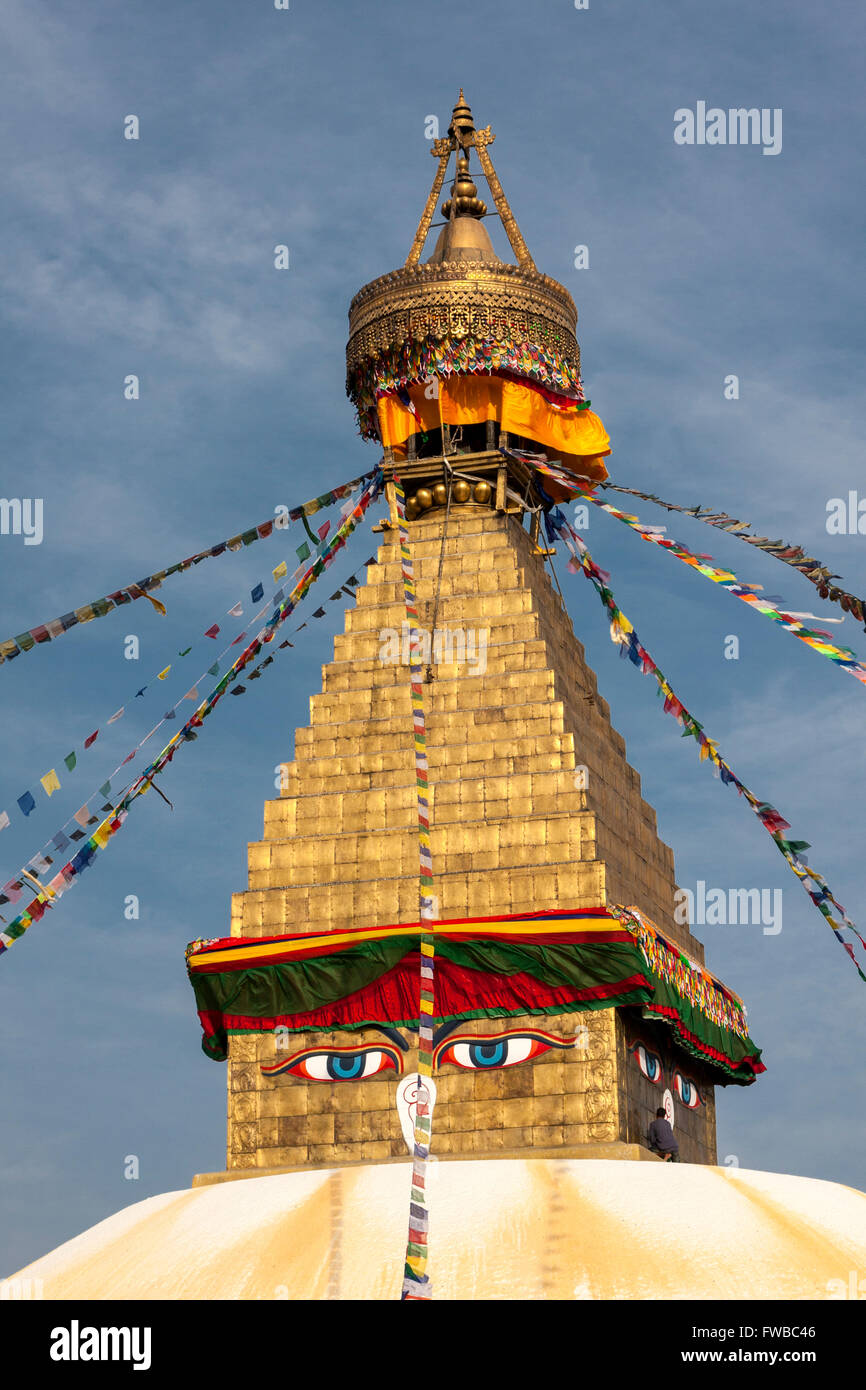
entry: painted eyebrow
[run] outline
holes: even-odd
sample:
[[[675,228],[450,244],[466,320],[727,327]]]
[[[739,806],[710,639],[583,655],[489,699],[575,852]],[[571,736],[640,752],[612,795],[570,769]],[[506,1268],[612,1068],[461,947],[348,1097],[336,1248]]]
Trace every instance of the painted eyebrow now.
[[[387,1038],[395,1043],[405,1052],[409,1052],[409,1043],[400,1033],[397,1029],[381,1024],[371,1025],[372,1029],[381,1033]]]
[[[456,1020],[444,1023],[434,1032],[433,1039],[433,1044],[434,1048],[438,1046],[440,1042],[467,1020]]]

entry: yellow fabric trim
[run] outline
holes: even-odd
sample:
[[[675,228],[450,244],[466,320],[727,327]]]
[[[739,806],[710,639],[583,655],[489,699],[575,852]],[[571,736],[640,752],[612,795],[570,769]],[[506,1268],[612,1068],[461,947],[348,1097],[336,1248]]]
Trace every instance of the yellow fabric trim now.
[[[495,376],[454,376],[439,381],[439,398],[425,396],[425,385],[413,384],[407,391],[418,415],[413,415],[395,394],[381,397],[377,405],[382,443],[390,447],[400,447],[417,430],[430,431],[440,428],[440,414],[447,424],[476,424],[497,418],[506,432],[532,439],[556,452],[567,468],[570,458],[581,459],[581,474],[602,480],[608,475],[601,458],[610,452],[610,439],[599,417],[588,409],[561,410],[548,403],[540,393],[527,385]]]
[[[248,943],[242,951],[228,949],[189,957],[189,967],[193,970],[200,966],[236,962],[244,958],[265,961],[273,956],[309,950],[318,946],[402,936],[432,935],[463,936],[473,937],[491,931],[503,934],[527,935],[533,932],[544,935],[610,931],[621,927],[620,923],[610,917],[566,919],[554,922],[544,920],[508,921],[488,921],[460,924],[435,923],[431,921],[400,926],[380,927],[352,933],[331,932],[283,942]],[[432,954],[432,948],[421,942],[423,954]]]

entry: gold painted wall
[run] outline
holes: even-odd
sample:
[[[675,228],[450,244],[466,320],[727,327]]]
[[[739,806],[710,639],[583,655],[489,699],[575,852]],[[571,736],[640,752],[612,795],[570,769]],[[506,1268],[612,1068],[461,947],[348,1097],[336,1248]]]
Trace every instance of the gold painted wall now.
[[[654,811],[645,801],[564,609],[533,543],[516,520],[484,507],[452,508],[445,549],[437,627],[475,634],[477,658],[486,639],[486,664],[436,665],[434,682],[425,686],[432,851],[440,917],[451,917],[597,906],[609,900],[635,904],[700,961],[702,946],[672,918],[675,883],[672,851],[658,838]],[[416,809],[411,708],[407,666],[381,659],[385,629],[399,634],[405,618],[398,535],[391,531],[381,546],[323,674],[322,691],[311,698],[310,724],[296,733],[294,762],[287,764],[284,794],[265,803],[264,838],[249,846],[249,889],[232,897],[232,935],[254,936],[418,920]],[[589,1030],[590,1050],[547,1053],[524,1065],[479,1075],[443,1070],[434,1119],[434,1154],[565,1145],[630,1137],[625,1069],[634,1064],[618,1043],[613,1010],[541,1020],[550,1031]],[[279,1059],[273,1036],[230,1039],[228,1167],[261,1167],[352,1158],[373,1159],[406,1152],[393,1102],[394,1077],[328,1084],[286,1076],[264,1078],[258,1068]],[[409,526],[421,624],[431,625],[444,512]],[[707,1128],[699,1143],[714,1158],[714,1134]],[[297,1048],[323,1042],[320,1036],[297,1039]],[[586,786],[574,785],[579,767],[587,768]]]

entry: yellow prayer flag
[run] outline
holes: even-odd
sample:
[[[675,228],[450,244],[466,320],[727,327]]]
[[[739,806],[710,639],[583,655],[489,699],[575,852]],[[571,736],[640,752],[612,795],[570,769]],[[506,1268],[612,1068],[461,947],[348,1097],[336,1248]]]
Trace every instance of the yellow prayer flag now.
[[[106,820],[97,828],[92,837],[94,842],[99,848],[103,848],[111,836],[110,821]]]
[[[167,676],[171,668],[169,664],[158,676],[158,680],[164,680]]]
[[[281,578],[286,576],[288,572],[287,569],[287,563],[284,561],[272,570],[273,578],[275,582]]]
[[[47,774],[40,778],[41,783],[45,791],[50,798],[53,792],[60,789],[60,784],[59,779],[55,770],[51,769]]]
[[[166,616],[166,607],[162,602],[146,592],[142,594],[162,616]]]

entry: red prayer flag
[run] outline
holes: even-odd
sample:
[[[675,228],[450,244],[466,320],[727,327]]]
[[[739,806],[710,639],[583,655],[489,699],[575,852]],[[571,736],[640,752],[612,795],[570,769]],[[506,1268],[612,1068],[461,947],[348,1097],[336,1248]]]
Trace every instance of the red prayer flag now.
[[[84,744],[84,748],[87,749],[93,744],[98,736],[98,730],[93,733],[85,740]]]
[[[204,636],[215,639],[220,630],[219,625],[215,624],[204,632]]]

